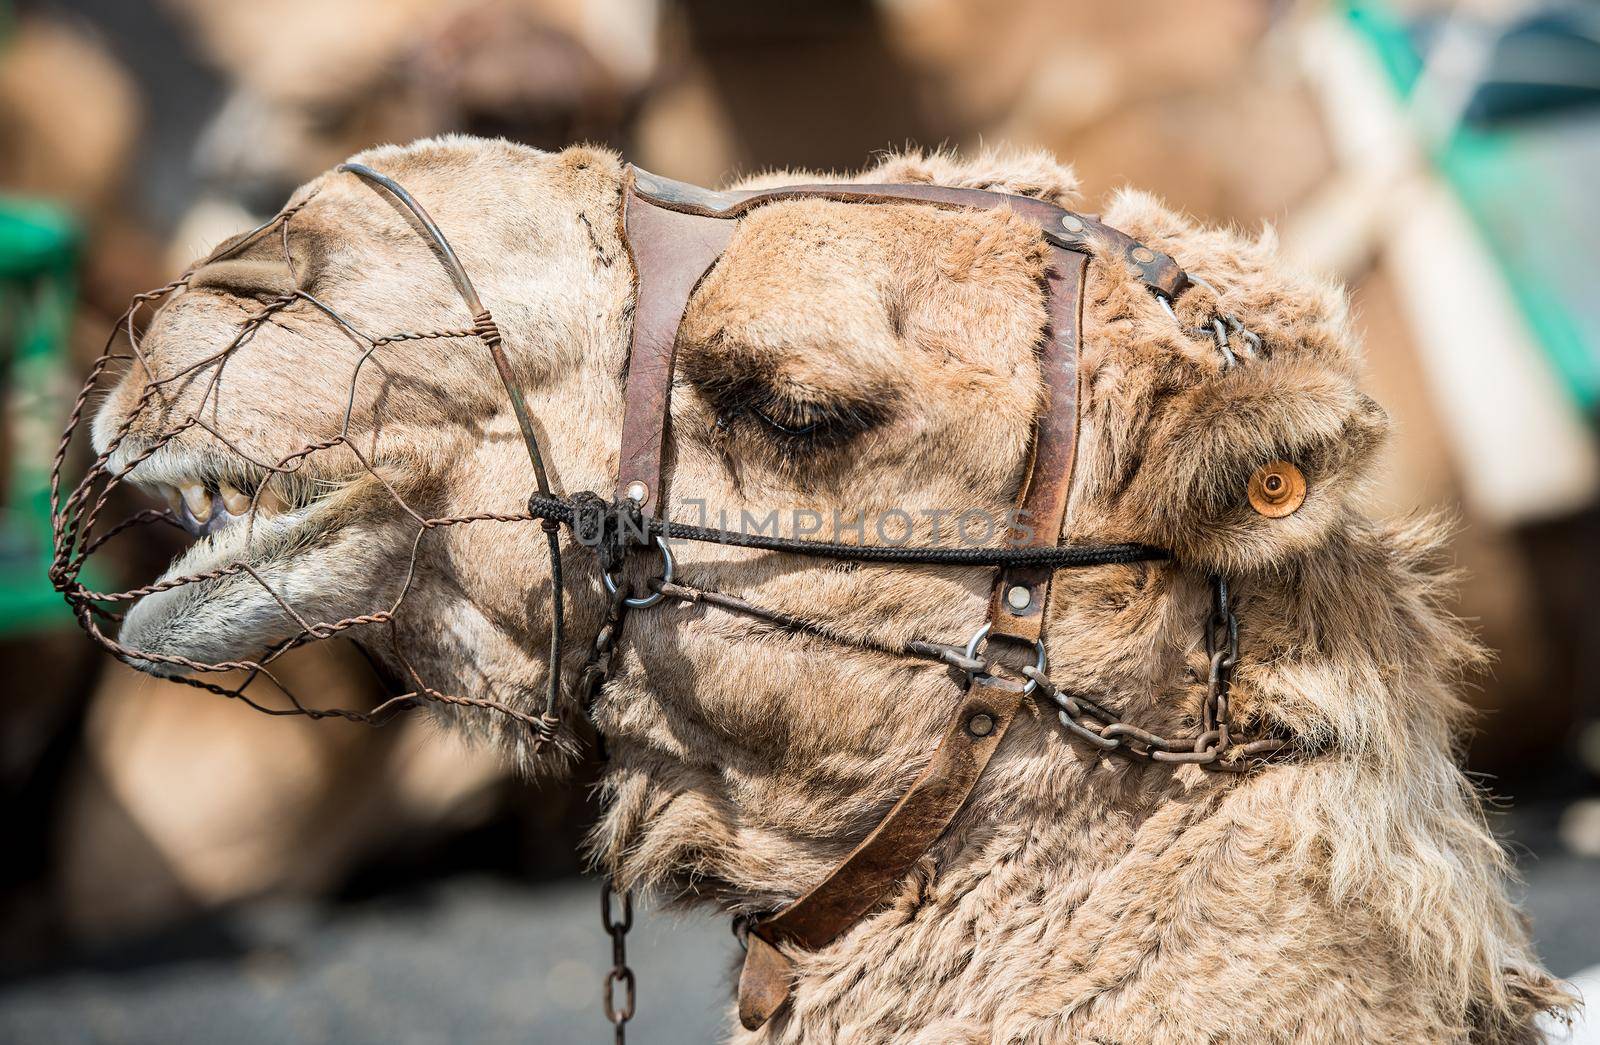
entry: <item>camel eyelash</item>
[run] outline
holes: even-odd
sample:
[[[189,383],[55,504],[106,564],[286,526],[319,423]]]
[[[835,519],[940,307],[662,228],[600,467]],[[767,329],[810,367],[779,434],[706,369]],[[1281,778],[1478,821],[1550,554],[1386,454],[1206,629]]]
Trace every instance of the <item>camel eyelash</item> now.
[[[716,426],[719,431],[731,432],[741,427],[752,429],[787,453],[797,453],[842,444],[882,422],[884,406],[876,401],[825,400],[798,399],[778,393],[763,382],[747,379],[724,385],[701,385],[716,412]]]
[[[831,419],[825,409],[813,404],[775,404],[764,406],[751,406],[746,409],[750,416],[776,434],[787,438],[808,439],[825,431]]]

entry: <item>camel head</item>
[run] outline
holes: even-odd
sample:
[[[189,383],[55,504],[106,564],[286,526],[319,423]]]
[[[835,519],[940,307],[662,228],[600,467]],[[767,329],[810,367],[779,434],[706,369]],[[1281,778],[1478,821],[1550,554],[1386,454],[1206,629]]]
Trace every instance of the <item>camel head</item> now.
[[[1044,635],[1051,680],[1164,737],[1192,735],[1206,695],[1204,636],[1214,574],[1231,580],[1242,638],[1231,712],[1240,729],[1290,738],[1301,758],[1230,792],[1219,774],[1118,760],[1068,734],[1045,703],[1020,716],[958,818],[895,905],[847,950],[802,966],[794,1019],[859,993],[863,1013],[894,992],[957,990],[989,965],[934,966],[893,927],[970,926],[969,892],[1034,931],[1046,900],[1006,881],[1101,881],[1163,896],[1106,869],[1124,853],[1140,867],[1143,824],[1242,808],[1222,835],[1256,847],[1230,867],[1286,868],[1264,897],[1308,889],[1363,954],[1375,932],[1430,969],[1428,1011],[1527,1018],[1518,990],[1560,1001],[1528,965],[1525,937],[1499,883],[1502,859],[1450,754],[1461,708],[1449,681],[1477,649],[1442,611],[1434,528],[1369,522],[1356,498],[1386,430],[1384,413],[1359,390],[1357,350],[1340,293],[1284,271],[1270,240],[1202,228],[1131,192],[1112,200],[1104,219],[1204,279],[1168,311],[1118,262],[1091,261],[1083,302],[1078,453],[1064,536],[1079,543],[1139,542],[1171,551],[1172,560],[1058,572]],[[162,674],[270,657],[285,644],[337,633],[358,643],[410,691],[446,704],[459,725],[499,735],[529,768],[548,763],[523,727],[484,705],[536,713],[546,681],[551,577],[542,529],[526,516],[534,476],[504,389],[448,272],[405,208],[352,173],[329,172],[301,188],[271,231],[213,256],[162,303],[94,420],[95,447],[198,536],[128,611],[116,637],[122,657]],[[1038,362],[1047,256],[1036,227],[1014,214],[803,199],[753,209],[693,295],[679,335],[666,458],[666,512],[680,521],[865,543],[995,543],[1023,478],[1043,390]],[[839,642],[698,603],[668,602],[628,616],[608,683],[589,708],[563,707],[568,724],[587,712],[612,752],[595,852],[624,883],[651,883],[737,911],[773,911],[822,878],[926,763],[962,688],[951,668],[890,653],[912,640],[962,645],[986,618],[992,569],[863,565],[697,543],[676,548],[676,579],[814,622]],[[635,272],[618,224],[624,169],[612,153],[578,147],[554,155],[502,142],[447,137],[355,157],[403,185],[433,215],[496,321],[558,493],[613,493]],[[1071,173],[1042,155],[909,156],[888,158],[860,181],[939,183],[1071,200]],[[595,558],[564,534],[568,616],[563,668],[574,679],[608,606]],[[1270,461],[1292,461],[1308,483],[1303,505],[1279,518],[1251,506],[1250,476]],[[1232,366],[1204,326],[1218,312],[1243,318],[1261,342]],[[662,568],[654,555],[633,556],[628,580],[640,586]],[[1225,902],[1230,919],[1257,908],[1255,892]],[[1038,948],[1017,949],[1018,976],[1034,975]],[[1017,1006],[984,993],[993,1020]],[[790,171],[765,185],[821,180]]]
[[[417,540],[419,518],[524,512],[531,474],[489,357],[449,276],[391,197],[349,174],[331,173],[308,184],[291,199],[292,218],[239,249],[240,238],[225,245],[156,311],[130,366],[95,417],[95,442],[118,470],[162,500],[198,539],[171,564],[166,580],[223,570],[223,575],[153,593],[133,606],[119,634],[123,644],[144,654],[214,663],[255,656],[313,623],[377,614],[401,596],[441,609],[480,584],[447,564],[461,555],[514,562],[523,553],[517,527],[495,523],[500,535],[432,530]],[[562,483],[601,485],[617,377],[613,358],[630,279],[612,230],[617,162],[608,155],[578,151],[555,157],[507,144],[457,140],[367,154],[425,199],[514,343],[516,375],[541,421]],[[531,597],[549,578],[531,558],[504,601],[468,599],[428,644],[457,671],[500,679],[491,688],[507,696],[542,672],[528,631],[541,625]],[[394,636],[363,636],[377,647],[393,647],[408,612],[397,617]],[[155,659],[139,666],[181,675],[184,665]],[[406,334],[453,331],[467,336],[408,338]],[[414,682],[410,667],[396,663],[401,682]]]
[[[527,708],[543,684],[549,577],[537,526],[505,520],[434,526],[430,521],[522,513],[533,478],[502,387],[445,268],[393,198],[348,173],[331,172],[301,188],[270,233],[219,251],[162,304],[94,424],[95,442],[198,537],[127,616],[119,641],[157,672],[251,658],[330,622],[423,692],[478,693]],[[1042,392],[1035,347],[1045,320],[1040,285],[1046,257],[1034,227],[1015,215],[809,201],[769,205],[750,215],[695,296],[681,332],[671,426],[669,506],[679,520],[866,542],[995,543],[1017,493]],[[1114,597],[1101,590],[1089,623],[1083,589],[1155,586],[1187,593],[1191,620],[1143,624],[1150,653],[1112,679],[1084,655],[1081,668],[1099,691],[1169,682],[1195,635],[1164,632],[1202,619],[1205,575],[1267,569],[1320,542],[1345,519],[1345,492],[1379,442],[1383,415],[1356,389],[1337,296],[1267,278],[1267,247],[1192,229],[1142,197],[1126,197],[1110,216],[1204,274],[1210,286],[1181,298],[1177,322],[1116,266],[1092,265],[1086,308],[1081,436],[1068,538],[1088,542],[1143,542],[1170,549],[1187,568],[1121,566],[1057,579],[1053,665],[1073,665],[1089,634],[1120,629]],[[582,148],[551,155],[499,142],[446,138],[357,157],[403,184],[431,211],[497,319],[559,490],[612,492],[633,271],[617,229],[621,167],[612,155]],[[846,733],[888,730],[906,745],[938,718],[945,677],[857,649],[821,651],[708,610],[673,609],[629,624],[640,671],[659,655],[677,666],[651,678],[657,730],[683,716],[779,757]],[[873,643],[965,640],[979,625],[990,579],[986,570],[857,568],[708,546],[679,550],[679,579],[747,596]],[[861,177],[1007,187],[1064,201],[1071,174],[1037,156],[967,163],[908,155]],[[1263,357],[1225,376],[1216,344],[1189,331],[1221,293],[1265,338]],[[1286,520],[1260,517],[1243,496],[1251,470],[1273,459],[1295,460],[1312,482],[1305,506]],[[572,635],[592,634],[604,601],[590,555],[571,554]],[[872,695],[837,706],[819,697],[831,675]],[[906,712],[904,689],[932,688]],[[755,664],[771,673],[759,687],[745,673]]]

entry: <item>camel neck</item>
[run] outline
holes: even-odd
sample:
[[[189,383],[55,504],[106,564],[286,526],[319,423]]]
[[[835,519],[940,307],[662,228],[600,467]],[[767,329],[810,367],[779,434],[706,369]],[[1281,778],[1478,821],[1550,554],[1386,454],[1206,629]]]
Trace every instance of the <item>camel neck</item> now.
[[[883,908],[823,952],[798,955],[796,989],[789,1008],[773,1021],[771,1041],[874,1040],[921,1034],[929,1040],[989,1040],[1003,1021],[1016,1016],[1018,986],[1032,981],[1043,957],[1080,951],[1090,959],[1118,905],[1129,903],[1126,883],[1137,867],[1184,848],[1185,833],[1211,815],[1229,782],[1196,771],[1192,788],[1179,782],[1171,770],[1122,762],[1080,765],[1071,804],[1032,803],[1018,781],[1029,770],[1028,737],[1019,737],[1019,748],[999,770],[979,807],[898,888]],[[1020,799],[1006,818],[991,811],[994,800],[1008,785]]]

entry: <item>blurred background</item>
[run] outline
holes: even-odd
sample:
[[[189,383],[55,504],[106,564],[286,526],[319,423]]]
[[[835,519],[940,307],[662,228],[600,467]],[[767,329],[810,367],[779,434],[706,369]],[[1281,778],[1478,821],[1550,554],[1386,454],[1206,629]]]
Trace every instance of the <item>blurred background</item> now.
[[[610,954],[575,846],[589,820],[587,768],[571,786],[514,781],[498,761],[414,720],[383,728],[265,718],[220,698],[136,675],[90,649],[45,581],[48,467],[68,398],[131,293],[164,283],[219,240],[275,211],[293,187],[363,146],[448,131],[504,136],[547,149],[582,140],[609,143],[652,171],[708,185],[774,165],[852,170],[883,148],[1042,145],[1077,167],[1091,212],[1122,184],[1145,188],[1207,221],[1254,229],[1271,222],[1293,262],[1349,284],[1367,344],[1371,389],[1398,424],[1374,498],[1384,512],[1449,510],[1461,520],[1453,551],[1465,577],[1459,608],[1499,658],[1469,689],[1481,714],[1466,759],[1504,800],[1493,816],[1518,861],[1538,950],[1558,975],[1600,965],[1600,294],[1600,2],[1328,0],[811,0],[804,4],[672,0],[0,0],[0,679],[0,771],[6,840],[0,864],[0,1039],[19,1042],[562,1041],[603,1037],[599,984]],[[640,980],[636,1041],[707,1041],[722,1028],[736,946],[721,920],[646,912],[629,945]],[[292,665],[295,687],[349,707],[373,696],[359,658],[320,642]]]

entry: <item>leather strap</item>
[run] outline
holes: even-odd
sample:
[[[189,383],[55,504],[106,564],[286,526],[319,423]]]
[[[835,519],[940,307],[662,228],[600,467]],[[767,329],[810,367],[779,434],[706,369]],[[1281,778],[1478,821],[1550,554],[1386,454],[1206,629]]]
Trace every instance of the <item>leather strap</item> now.
[[[1073,427],[1075,433],[1077,305],[1087,256],[1114,256],[1129,265],[1152,291],[1175,299],[1190,283],[1173,259],[1096,220],[1034,198],[989,191],[930,185],[821,184],[723,193],[660,177],[630,166],[624,187],[623,232],[636,272],[635,313],[626,384],[617,497],[636,493],[646,516],[659,515],[663,480],[663,461],[677,333],[692,292],[729,243],[738,218],[763,205],[787,200],[819,198],[854,203],[918,203],[959,209],[991,209],[1004,206],[1037,223],[1054,250],[1050,296],[1052,334],[1043,355],[1048,383],[1065,377],[1063,367],[1073,370],[1069,381],[1048,385],[1053,390],[1071,387]],[[998,616],[993,633],[1025,641],[1037,641],[1045,591],[1036,577],[1028,580],[1034,609]],[[1051,529],[1052,507],[1040,504],[1041,515],[1020,504],[1024,520],[1044,531],[1047,544],[1056,542],[1060,522]],[[1071,329],[1070,355],[1054,346],[1068,344],[1059,336]],[[1061,366],[1051,365],[1052,352],[1066,361]],[[1070,443],[1063,459],[1069,470],[1072,456]]]
[[[663,454],[669,413],[677,334],[694,288],[724,251],[736,226],[733,222],[712,220],[661,207],[638,193],[635,180],[630,176],[624,188],[623,236],[634,265],[636,281],[633,328],[625,386],[617,496],[634,496],[646,516],[654,516],[660,506]]]
[[[1082,315],[1082,292],[1088,258],[1055,247],[1047,280],[1050,326],[1040,352],[1042,382],[1047,399],[1036,420],[1029,471],[1018,504],[1018,523],[1007,536],[1011,546],[1053,547],[1060,541],[1070,492],[1078,433],[1078,360]],[[1049,567],[1002,569],[997,579],[990,607],[990,639],[1011,639],[1031,645],[1040,642],[1053,572]]]
[[[1021,526],[1012,530],[1013,544],[1051,546],[1059,541],[1071,486],[1078,422],[1078,353],[1084,280],[1089,255],[1113,257],[1129,264],[1150,289],[1171,299],[1187,288],[1188,280],[1174,260],[1095,220],[1029,197],[930,185],[804,185],[764,191],[716,192],[631,169],[624,192],[623,229],[638,279],[624,412],[618,495],[635,497],[648,515],[662,511],[662,466],[677,334],[694,288],[727,246],[738,218],[760,205],[792,199],[821,198],[853,203],[918,203],[957,208],[1007,207],[1037,223],[1053,250],[1047,281],[1049,329],[1039,356],[1047,399],[1036,421],[1029,467],[1017,504]],[[778,944],[812,950],[825,946],[869,913],[940,837],[961,810],[1023,703],[1023,685],[1005,678],[974,677],[930,763],[866,838],[822,881],[786,908],[751,925],[739,988],[740,1021],[747,1029],[756,1030],[786,1003],[793,989],[793,965]],[[1034,643],[1040,639],[1052,572],[1041,568],[1003,570],[997,580],[989,617],[992,637]]]
[[[753,925],[747,936],[746,957],[739,984],[740,1019],[746,1029],[757,1030],[786,1002],[792,989],[793,963],[772,945],[782,941],[812,951],[825,946],[871,911],[938,839],[960,811],[1023,704],[1023,684],[996,677],[977,677],[972,681],[930,763],[874,829],[823,881],[778,913]]]
[[[718,192],[634,169],[636,191],[659,206],[708,217],[737,218],[762,205],[786,200],[820,198],[853,203],[890,203],[919,202],[956,209],[991,209],[1004,206],[1037,223],[1051,244],[1082,253],[1126,261],[1150,289],[1170,299],[1178,296],[1190,285],[1186,274],[1170,256],[1148,247],[1092,216],[1073,212],[1040,199],[987,190],[920,184],[819,183],[769,189]]]
[[[794,975],[792,961],[763,937],[752,932],[745,937],[745,955],[738,982],[738,1010],[741,1023],[748,1030],[757,1030],[788,1002],[793,989]]]

